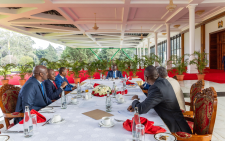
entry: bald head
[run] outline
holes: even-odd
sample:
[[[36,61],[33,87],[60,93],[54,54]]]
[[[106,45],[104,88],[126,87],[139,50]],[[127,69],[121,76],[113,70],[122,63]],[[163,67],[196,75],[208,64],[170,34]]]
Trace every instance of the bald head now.
[[[33,70],[34,77],[41,82],[45,80],[47,80],[47,78],[48,72],[46,67],[41,65],[37,65],[39,66],[35,66]]]
[[[159,75],[155,67],[151,65],[147,67],[146,68],[144,72],[144,75],[145,81],[151,85],[153,85],[156,80],[159,76]]]

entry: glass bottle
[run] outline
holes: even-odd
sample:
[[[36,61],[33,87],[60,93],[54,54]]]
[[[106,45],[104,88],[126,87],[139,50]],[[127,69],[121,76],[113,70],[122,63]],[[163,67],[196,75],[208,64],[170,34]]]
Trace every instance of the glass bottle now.
[[[126,90],[127,89],[126,86],[126,80],[124,78],[123,85],[123,89]]]
[[[113,98],[117,97],[116,96],[116,89],[115,82],[113,82],[112,93]]]
[[[111,98],[109,92],[110,91],[107,91],[106,104],[106,112],[111,112],[112,110],[112,103]]]
[[[135,139],[136,139],[136,125],[141,124],[140,121],[140,117],[138,111],[138,107],[135,107],[135,111],[133,119],[132,133],[132,138]]]
[[[100,79],[102,82],[102,73],[100,73]]]
[[[67,107],[67,101],[66,96],[64,91],[63,90],[61,97],[61,109],[66,109]]]
[[[78,81],[77,88],[77,97],[80,98],[81,96],[81,88],[79,84],[79,83]]]
[[[26,138],[28,138],[32,136],[33,134],[33,128],[32,119],[30,113],[29,106],[25,106],[25,110],[24,117],[23,122],[24,120],[23,128],[24,126],[24,134]]]
[[[125,75],[125,81],[127,81],[128,80],[126,74]]]

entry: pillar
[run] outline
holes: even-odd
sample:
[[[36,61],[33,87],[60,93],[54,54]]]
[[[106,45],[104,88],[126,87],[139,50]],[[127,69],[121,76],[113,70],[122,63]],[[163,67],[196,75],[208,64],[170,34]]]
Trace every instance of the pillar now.
[[[158,41],[157,34],[159,33],[155,32],[155,55],[159,56],[158,55],[158,51],[157,53],[158,46],[157,48]],[[155,62],[155,66],[158,66],[159,65],[158,62]]]
[[[147,45],[143,43],[143,56],[146,56],[145,55],[145,45]],[[144,58],[145,57],[143,57],[143,58]]]
[[[167,35],[167,57],[166,61],[169,61],[171,56],[171,46],[170,33],[170,23],[166,23]],[[170,61],[169,63],[168,63],[166,68],[169,69],[173,68],[172,67],[172,65]]]
[[[195,7],[198,5],[196,4],[191,4],[188,6],[189,10],[189,45],[190,43],[189,48],[189,53],[190,53],[191,56],[189,57],[189,61],[194,59],[196,57],[192,55],[191,55],[192,54],[194,53],[195,49]],[[196,65],[188,65],[187,69],[187,73],[198,73],[198,70],[196,69]]]
[[[150,52],[151,54],[150,49],[150,38],[147,38],[147,44],[148,50],[147,55],[150,56]]]

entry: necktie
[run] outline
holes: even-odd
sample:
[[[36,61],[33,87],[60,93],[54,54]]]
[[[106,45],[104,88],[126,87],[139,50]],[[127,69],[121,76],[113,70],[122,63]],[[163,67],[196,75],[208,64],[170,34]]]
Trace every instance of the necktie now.
[[[117,77],[116,76],[115,71],[113,71],[113,78]]]
[[[57,90],[57,87],[54,81],[53,82],[53,83]]]
[[[44,97],[45,97],[44,90],[42,82],[41,84],[42,92]]]

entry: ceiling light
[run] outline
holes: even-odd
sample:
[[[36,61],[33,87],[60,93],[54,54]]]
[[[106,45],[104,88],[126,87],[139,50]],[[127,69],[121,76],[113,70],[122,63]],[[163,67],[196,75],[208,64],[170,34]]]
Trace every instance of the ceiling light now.
[[[162,35],[166,35],[168,33],[162,33]]]
[[[167,5],[166,9],[171,12],[178,6],[173,4],[173,0],[170,0],[170,2],[168,6]]]
[[[98,30],[99,27],[97,26],[96,21],[96,13],[94,13],[95,15],[95,22],[94,27],[91,27],[95,30]]]
[[[142,25],[141,28],[141,34],[140,39],[143,39],[144,37],[142,33]]]
[[[179,25],[174,25],[174,28],[179,28],[181,26]]]
[[[199,10],[194,13],[199,16],[201,15],[206,11],[204,10]]]

